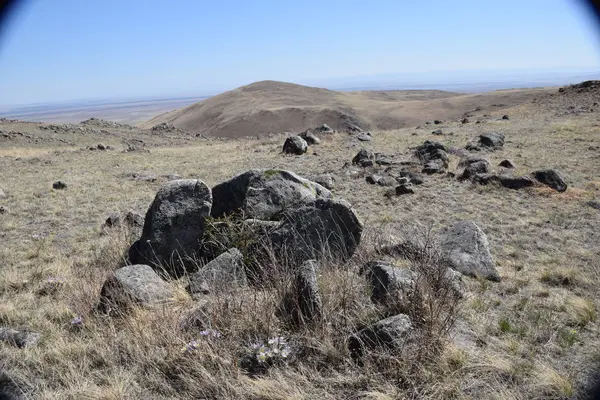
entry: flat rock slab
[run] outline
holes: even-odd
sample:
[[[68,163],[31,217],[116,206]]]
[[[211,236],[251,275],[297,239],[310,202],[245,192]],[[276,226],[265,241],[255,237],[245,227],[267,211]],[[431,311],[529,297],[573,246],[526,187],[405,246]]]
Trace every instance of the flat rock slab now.
[[[190,282],[188,287],[188,291],[193,294],[203,293],[202,294],[214,293],[231,288],[247,286],[247,280],[243,260],[243,256],[239,250],[235,248],[231,248],[208,263],[201,269],[191,274],[189,277]]]
[[[125,305],[131,301],[143,305],[152,305],[164,303],[173,298],[174,294],[172,287],[157,274],[152,267],[145,265],[130,265],[116,270],[113,276],[107,279],[103,286],[100,296],[100,309],[106,311],[116,306]]]
[[[481,276],[486,279],[499,282],[500,278],[490,251],[487,237],[483,231],[472,221],[461,221],[449,227],[444,229],[440,233],[440,246],[448,258],[452,268],[464,275],[475,277]]]

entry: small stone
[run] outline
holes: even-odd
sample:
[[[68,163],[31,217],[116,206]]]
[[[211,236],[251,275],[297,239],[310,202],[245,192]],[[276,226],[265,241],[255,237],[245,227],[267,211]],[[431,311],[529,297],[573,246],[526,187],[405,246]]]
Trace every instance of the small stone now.
[[[408,185],[404,184],[400,184],[402,185],[397,186],[395,190],[396,195],[414,194],[415,193],[413,189]]]
[[[396,179],[390,176],[383,176],[382,178],[378,180],[377,184],[380,186],[387,187],[396,185],[397,183]]]
[[[412,290],[414,285],[414,273],[407,269],[392,266],[389,262],[381,261],[374,261],[368,263],[361,268],[361,275],[364,275],[369,285],[371,296],[371,300],[378,303],[386,302],[390,298],[406,294]]]
[[[588,201],[586,204],[591,207],[597,210],[600,210],[600,201],[599,201],[591,200],[593,201]]]
[[[507,115],[503,115],[502,118],[502,120],[509,120],[509,116]]]
[[[324,124],[316,128],[317,131],[323,133],[332,133],[334,132],[333,129],[326,124]]]
[[[368,160],[374,160],[375,158],[375,154],[370,150],[366,149],[362,149],[353,157],[352,162],[353,165],[359,164],[358,165],[364,166],[363,163]]]
[[[463,118],[461,122],[463,123],[461,124],[466,124],[470,122],[468,118]]]
[[[288,154],[301,155],[307,152],[308,148],[308,144],[302,137],[298,136],[294,136],[286,139],[286,140],[283,146],[283,153]]]
[[[436,130],[432,131],[432,134],[435,135],[443,135],[443,133],[441,129]]]
[[[57,181],[53,183],[53,189],[58,190],[66,189],[67,187],[67,186],[64,182],[60,181]]]
[[[323,174],[316,176],[313,180],[314,182],[319,184],[329,190],[333,190],[335,182],[335,178],[330,174]]]
[[[438,125],[443,123],[443,121],[439,120],[434,120],[434,124]]]
[[[314,134],[309,130],[306,131],[301,133],[299,136],[305,140],[308,145],[316,145],[320,143],[320,139]]]
[[[378,184],[379,182],[383,177],[380,175],[373,174],[372,175],[368,175],[365,179],[367,183],[372,184]]]
[[[503,160],[498,164],[501,168],[502,167],[510,169],[514,169],[515,167],[515,166],[513,162],[507,159]]]
[[[371,141],[372,139],[372,137],[370,133],[368,132],[366,133],[361,134],[356,138],[360,141]]]
[[[392,349],[396,349],[402,346],[412,329],[412,324],[408,316],[403,314],[397,315],[381,320],[361,330],[355,334],[350,336],[348,343],[348,347],[351,353],[353,358],[358,358],[362,356],[365,349],[373,349],[377,348]]]

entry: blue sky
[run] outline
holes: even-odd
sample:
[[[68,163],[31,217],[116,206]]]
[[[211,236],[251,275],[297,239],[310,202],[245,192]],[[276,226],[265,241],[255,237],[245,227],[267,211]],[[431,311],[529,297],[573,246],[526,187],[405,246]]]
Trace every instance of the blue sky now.
[[[442,79],[458,71],[468,75],[488,70],[543,69],[550,71],[567,68],[600,71],[600,31],[586,9],[575,0],[369,0],[219,0],[104,0],[100,1],[70,0],[24,0],[3,30],[0,40],[0,104],[15,104],[82,99],[211,94],[255,81],[269,79],[327,86],[330,81],[343,86],[344,79],[359,76],[393,75],[418,80],[417,72]]]

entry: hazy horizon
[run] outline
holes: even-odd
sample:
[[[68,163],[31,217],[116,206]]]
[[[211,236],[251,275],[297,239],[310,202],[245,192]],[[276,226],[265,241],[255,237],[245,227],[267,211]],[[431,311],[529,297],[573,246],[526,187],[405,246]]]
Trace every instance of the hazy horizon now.
[[[302,85],[320,87],[331,90],[345,91],[360,90],[441,90],[470,93],[506,89],[565,85],[591,79],[600,79],[600,70],[594,70],[581,68],[561,69],[548,69],[479,70],[447,71],[431,71],[396,74],[382,74],[367,76],[341,77],[324,80],[315,79],[304,82],[289,82]],[[74,98],[66,100],[28,103],[0,104],[0,116],[9,109],[33,108],[37,106],[64,105],[91,103],[115,105],[121,102],[123,103],[177,100],[194,100],[207,98],[237,88],[235,87],[225,87],[221,90],[176,91],[144,96],[135,96]]]
[[[311,85],[339,91],[382,90],[440,90],[463,93],[475,93],[506,89],[527,88],[547,86],[560,86],[592,79],[600,79],[600,73],[581,69],[561,70],[538,70],[502,71],[449,71],[443,74],[429,72],[406,74],[386,74],[369,76],[337,78],[322,82],[315,82]],[[67,101],[13,105],[0,105],[0,117],[42,122],[63,123],[75,123],[94,117],[123,123],[134,124],[148,120],[164,112],[187,106],[220,93],[204,93],[200,92],[196,95],[159,95],[143,97],[130,97],[95,99],[76,99]]]

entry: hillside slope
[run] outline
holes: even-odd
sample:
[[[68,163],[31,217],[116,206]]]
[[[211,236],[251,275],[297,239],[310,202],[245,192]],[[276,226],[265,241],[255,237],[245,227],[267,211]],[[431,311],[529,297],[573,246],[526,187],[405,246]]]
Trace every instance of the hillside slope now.
[[[456,119],[478,107],[496,105],[500,107],[508,107],[529,101],[544,89],[532,89],[499,91],[482,94],[464,94],[434,90],[420,91],[371,91],[341,92],[274,81],[261,81],[226,92],[181,109],[162,114],[139,125],[143,128],[150,128],[161,123],[172,123],[177,127],[196,134],[224,137],[245,137],[290,131],[298,132],[325,123],[338,130],[343,130],[353,124],[368,129],[395,129],[420,124],[429,119]]]

